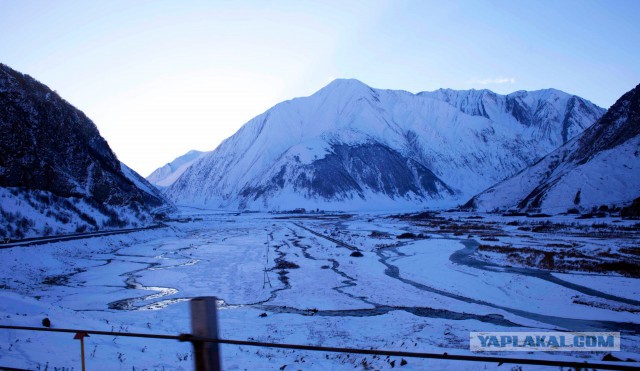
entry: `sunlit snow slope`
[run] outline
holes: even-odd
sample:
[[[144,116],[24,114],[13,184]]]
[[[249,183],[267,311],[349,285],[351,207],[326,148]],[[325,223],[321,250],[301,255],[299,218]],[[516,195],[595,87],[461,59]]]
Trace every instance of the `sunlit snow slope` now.
[[[146,177],[147,181],[160,188],[169,186],[175,182],[179,176],[183,174],[189,167],[199,159],[208,153],[195,150],[192,150],[177,158],[152,172],[150,175]]]
[[[309,209],[374,210],[454,205],[533,163],[597,120],[604,110],[585,100],[553,89],[530,92],[521,91],[505,96],[486,90],[457,91],[445,90],[415,94],[403,91],[373,89],[356,80],[336,80],[310,97],[299,98],[281,103],[250,121],[212,152],[190,167],[167,191],[168,197],[180,204],[239,209],[281,210],[302,207]]]

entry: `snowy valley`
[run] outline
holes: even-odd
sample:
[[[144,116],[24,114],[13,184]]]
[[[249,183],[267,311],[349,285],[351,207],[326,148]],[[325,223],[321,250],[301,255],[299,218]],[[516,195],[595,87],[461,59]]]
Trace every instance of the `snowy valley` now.
[[[211,294],[219,298],[219,329],[221,338],[271,342],[457,354],[472,354],[469,350],[469,331],[527,331],[542,330],[621,331],[622,351],[614,355],[621,359],[640,360],[639,246],[640,228],[637,222],[610,218],[593,220],[564,217],[501,216],[466,213],[380,214],[229,214],[183,209],[183,222],[170,222],[162,229],[37,246],[27,246],[1,250],[2,324],[38,326],[44,317],[51,319],[52,328],[89,328],[93,330],[177,335],[190,332],[188,298]],[[194,361],[191,346],[178,341],[92,336],[86,342],[89,369],[191,369]],[[399,367],[404,359],[221,345],[223,369],[390,369]],[[79,367],[78,343],[68,334],[3,331],[0,359],[3,365],[33,369]],[[404,369],[504,369],[495,363],[408,359]],[[505,356],[599,362],[605,355],[595,352],[536,352]],[[263,284],[265,267],[271,284]]]
[[[633,200],[640,196],[638,164],[639,87],[622,97],[608,112],[577,96],[552,89],[499,95],[488,90],[408,92],[372,88],[356,80],[336,80],[312,96],[283,102],[250,121],[212,152],[190,152],[154,172],[146,180],[118,160],[90,120],[48,88],[29,77],[0,64],[1,139],[0,200],[3,242],[0,246],[0,325],[85,329],[114,332],[176,335],[190,332],[189,299],[202,296],[217,296],[220,338],[337,347],[471,355],[469,333],[480,331],[620,331],[621,351],[610,356],[601,352],[495,352],[487,355],[584,362],[614,361],[638,367],[640,358],[640,225]],[[224,370],[431,369],[521,369],[521,365],[421,359],[221,345]],[[84,340],[88,369],[192,370],[194,350],[185,342],[93,334]],[[80,355],[74,335],[1,329],[0,334],[0,367],[44,370],[79,369]]]

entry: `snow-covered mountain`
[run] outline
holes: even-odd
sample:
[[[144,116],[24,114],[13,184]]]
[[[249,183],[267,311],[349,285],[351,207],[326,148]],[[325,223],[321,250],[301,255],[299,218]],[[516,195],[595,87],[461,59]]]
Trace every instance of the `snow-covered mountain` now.
[[[497,122],[509,122],[515,118],[519,123],[531,129],[531,137],[550,143],[552,146],[559,147],[591,125],[597,118],[603,114],[604,110],[577,96],[568,94],[555,89],[548,89],[530,92],[524,91],[518,91],[508,95],[499,95],[489,90],[481,90],[459,91],[448,89],[440,89],[433,92],[424,92],[419,94],[444,101],[454,106],[464,113],[475,116],[482,116]]]
[[[444,90],[414,94],[404,91],[374,89],[356,80],[339,80],[334,81],[310,97],[298,98],[278,104],[250,121],[213,151],[191,166],[166,192],[177,203],[227,208],[272,209],[308,208],[339,209],[387,209],[391,208],[454,205],[530,165],[597,120],[605,111],[586,100],[553,89],[500,95],[487,90],[456,91]]]
[[[195,150],[192,150],[152,172],[146,179],[155,186],[161,188],[167,187],[174,183],[186,170],[189,167],[196,161],[208,153]]]
[[[132,170],[120,163],[91,120],[43,84],[0,63],[0,236],[16,238],[46,234],[54,234],[149,224],[152,220],[150,209],[163,206],[167,202],[157,190]]]
[[[536,209],[552,213],[564,212],[574,208],[585,211],[601,205],[612,206],[624,206],[630,204],[640,196],[640,84],[619,99],[600,120],[572,140],[543,158],[534,165],[524,170],[513,177],[490,188],[470,200],[466,206],[481,210],[506,209],[510,208],[527,209]]]

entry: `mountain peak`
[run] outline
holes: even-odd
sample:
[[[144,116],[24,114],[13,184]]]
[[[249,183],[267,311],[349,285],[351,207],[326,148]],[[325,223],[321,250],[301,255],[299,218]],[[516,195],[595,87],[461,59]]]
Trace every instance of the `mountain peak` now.
[[[166,191],[170,198],[181,204],[260,210],[304,208],[356,209],[385,204],[419,206],[441,204],[450,206],[461,197],[470,196],[533,163],[562,143],[563,138],[595,122],[601,115],[599,107],[587,107],[583,114],[576,115],[559,101],[552,106],[534,96],[522,102],[508,102],[506,96],[496,94],[488,90],[468,91],[441,90],[434,93],[414,94],[399,90],[374,89],[356,79],[337,79],[309,97],[298,98],[279,105],[252,120],[212,152],[189,167]],[[546,107],[547,111],[538,112],[537,107]]]
[[[364,83],[356,79],[339,78],[334,80],[324,87],[318,91],[326,94],[337,95],[352,93],[364,93],[372,91],[372,88]]]
[[[350,86],[356,86],[365,87],[369,88],[369,86],[361,81],[357,79],[353,78],[337,78],[332,81],[325,87],[329,87],[332,86],[336,87],[341,86],[339,87]]]

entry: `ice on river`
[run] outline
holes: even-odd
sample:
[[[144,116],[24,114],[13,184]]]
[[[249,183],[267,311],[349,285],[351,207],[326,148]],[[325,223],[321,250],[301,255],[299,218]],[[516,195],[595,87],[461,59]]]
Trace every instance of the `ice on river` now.
[[[461,354],[472,354],[469,350],[469,331],[592,330],[623,330],[621,358],[640,359],[640,307],[637,302],[640,280],[612,275],[587,275],[576,272],[556,273],[513,267],[502,261],[475,260],[474,239],[445,233],[428,233],[428,239],[396,239],[396,235],[424,230],[417,222],[378,215],[293,217],[265,214],[199,214],[189,223],[171,222],[163,229],[0,250],[0,324],[39,326],[43,318],[50,317],[53,327],[148,333],[177,334],[190,332],[188,298],[211,295],[220,298],[219,325],[221,338],[331,346]],[[86,340],[87,362],[90,369],[192,369],[192,350],[188,344],[170,341],[92,336]],[[389,369],[399,365],[402,359],[394,358],[230,346],[221,346],[224,369],[278,369],[285,365],[297,369]],[[36,369],[68,367],[79,368],[79,346],[70,334],[53,334],[0,330],[0,366]],[[404,369],[446,368],[466,369],[495,368],[499,365],[408,359]],[[585,360],[585,354],[557,353],[528,353],[509,356],[571,360]],[[603,355],[595,353],[586,355],[592,361],[600,361]],[[351,257],[354,248],[362,252],[363,257]],[[510,232],[509,239],[524,238]]]

